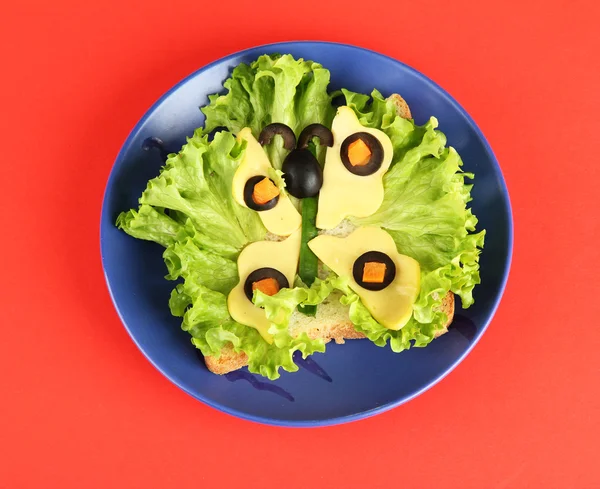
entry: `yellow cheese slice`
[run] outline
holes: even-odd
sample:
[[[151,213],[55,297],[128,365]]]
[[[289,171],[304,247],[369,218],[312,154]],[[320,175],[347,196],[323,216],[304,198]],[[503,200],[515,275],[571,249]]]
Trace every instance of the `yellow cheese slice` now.
[[[282,273],[288,280],[290,287],[293,287],[295,276],[297,271],[300,249],[301,231],[299,230],[283,241],[261,241],[252,243],[245,247],[239,256],[237,264],[240,281],[230,293],[227,301],[229,312],[233,319],[242,324],[256,328],[264,339],[269,343],[273,342],[272,335],[268,331],[270,324],[263,309],[254,305],[245,294],[244,285],[248,276],[255,270],[266,267],[273,268]]]
[[[365,306],[376,320],[385,327],[394,330],[399,330],[406,324],[412,315],[413,305],[419,293],[420,285],[420,267],[418,262],[412,258],[398,253],[395,243],[390,235],[381,228],[369,226],[359,228],[345,238],[341,238],[328,235],[321,235],[308,242],[308,246],[317,256],[321,260],[338,275],[349,278],[349,287],[358,294]],[[353,265],[357,258],[368,251],[378,251],[386,254],[393,260],[396,267],[396,276],[389,286],[379,291],[368,290],[360,286],[353,278]]]
[[[239,133],[237,137],[239,141],[244,140],[248,143],[242,160],[234,175],[232,185],[232,194],[235,201],[242,206],[247,207],[244,198],[244,188],[248,180],[255,176],[268,176],[271,165],[267,156],[260,144],[254,137],[249,128],[244,128]],[[280,193],[277,205],[271,209],[257,212],[267,230],[274,234],[281,236],[289,236],[301,226],[301,217],[284,190]]]
[[[327,149],[324,171],[324,182],[319,194],[318,211],[316,219],[316,226],[321,229],[333,229],[347,216],[365,217],[375,213],[382,203],[384,194],[382,179],[391,164],[393,153],[393,147],[390,138],[382,131],[365,127],[361,125],[353,110],[346,106],[341,106],[338,110],[332,124],[332,131],[334,138],[334,143],[332,147]],[[383,148],[384,155],[381,167],[373,174],[366,176],[361,176],[351,173],[344,165],[341,160],[340,151],[342,144],[347,137],[358,132],[365,132],[371,134],[379,140]]]

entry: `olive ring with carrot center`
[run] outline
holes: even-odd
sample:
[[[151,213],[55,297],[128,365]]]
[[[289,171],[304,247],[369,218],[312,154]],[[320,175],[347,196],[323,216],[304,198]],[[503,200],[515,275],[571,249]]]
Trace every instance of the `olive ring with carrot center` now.
[[[260,175],[249,178],[244,187],[244,201],[249,208],[259,212],[274,208],[278,204],[280,191],[276,184],[270,178]]]
[[[289,288],[289,283],[284,274],[274,268],[264,267],[255,270],[249,274],[244,284],[244,292],[247,298],[252,301],[254,290],[259,290],[268,295],[273,295],[283,288]]]
[[[376,173],[380,168],[383,162],[384,152],[382,144],[376,137],[369,133],[365,132],[357,132],[347,137],[343,142],[341,146],[340,153],[341,160],[347,170],[356,175],[361,176],[367,176]]]
[[[377,251],[370,251],[363,254],[356,259],[353,265],[353,277],[358,285],[368,290],[375,291],[382,290],[390,285],[396,277],[396,266],[391,257],[384,253]]]

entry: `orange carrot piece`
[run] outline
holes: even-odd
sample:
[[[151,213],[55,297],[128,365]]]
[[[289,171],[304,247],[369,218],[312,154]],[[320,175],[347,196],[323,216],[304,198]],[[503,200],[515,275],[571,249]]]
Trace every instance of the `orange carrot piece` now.
[[[254,282],[252,285],[252,290],[258,290],[262,292],[267,295],[271,296],[275,294],[280,291],[279,285],[276,279],[272,278],[267,278]]]
[[[253,191],[252,198],[256,204],[264,204],[270,201],[276,197],[280,194],[279,188],[275,185],[273,183],[269,178],[266,177],[256,184]]]
[[[385,275],[386,269],[386,264],[377,262],[368,262],[364,264],[363,273],[363,282],[368,283],[383,283]]]
[[[372,153],[369,148],[362,139],[357,139],[348,146],[348,158],[350,162],[353,166],[362,166],[366,165],[369,161]]]

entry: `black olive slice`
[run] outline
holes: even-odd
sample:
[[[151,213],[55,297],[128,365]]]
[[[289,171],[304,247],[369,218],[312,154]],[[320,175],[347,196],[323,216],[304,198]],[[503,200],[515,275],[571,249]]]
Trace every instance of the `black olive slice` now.
[[[307,125],[301,133],[298,140],[298,149],[305,149],[310,141],[314,137],[318,137],[320,144],[329,147],[333,146],[334,138],[333,140],[333,135],[330,129],[323,125],[318,123]]]
[[[365,253],[355,260],[353,267],[353,277],[357,284],[368,290],[377,291],[382,290],[391,284],[396,275],[396,267],[394,262],[387,254],[376,251],[371,251]],[[386,265],[383,283],[363,282],[363,273],[365,264],[370,262],[381,263]]]
[[[278,283],[280,289],[285,288],[289,288],[289,283],[286,277],[279,271],[273,268],[265,267],[253,271],[248,276],[244,284],[244,291],[247,298],[252,302],[253,294],[252,285],[256,282],[268,278],[274,278]]]
[[[259,136],[258,142],[262,145],[270,144],[274,136],[278,135],[282,136],[284,143],[284,148],[290,151],[296,147],[296,139],[294,133],[290,127],[282,123],[272,123],[263,128]]]
[[[283,163],[282,170],[287,192],[293,196],[300,199],[315,196],[318,194],[323,183],[323,172],[321,167],[313,154],[307,149],[296,149],[288,154]]]
[[[341,145],[340,154],[342,162],[347,169],[352,173],[359,176],[368,176],[378,171],[382,164],[384,155],[384,151],[380,141],[374,136],[365,132],[359,132],[351,135],[346,138]],[[348,155],[348,149],[350,145],[360,138],[367,146],[371,152],[371,155],[369,161],[366,165],[357,166],[353,166],[350,162]]]
[[[277,204],[279,199],[279,195],[275,197],[269,201],[263,204],[259,204],[254,201],[253,197],[254,187],[261,181],[265,178],[268,178],[263,175],[259,175],[248,179],[244,187],[244,200],[247,206],[251,209],[258,211],[263,211],[268,210],[274,208]],[[275,183],[271,179],[271,182]]]

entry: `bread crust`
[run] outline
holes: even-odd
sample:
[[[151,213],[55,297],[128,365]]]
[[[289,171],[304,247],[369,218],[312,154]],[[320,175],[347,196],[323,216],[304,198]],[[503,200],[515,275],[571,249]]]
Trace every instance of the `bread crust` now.
[[[391,94],[387,100],[392,102],[395,104],[397,113],[400,117],[407,119],[412,119],[411,111],[406,101],[398,94]]]

